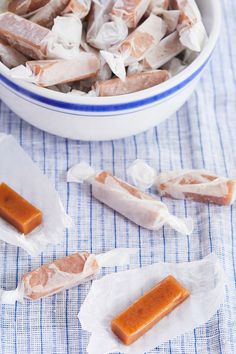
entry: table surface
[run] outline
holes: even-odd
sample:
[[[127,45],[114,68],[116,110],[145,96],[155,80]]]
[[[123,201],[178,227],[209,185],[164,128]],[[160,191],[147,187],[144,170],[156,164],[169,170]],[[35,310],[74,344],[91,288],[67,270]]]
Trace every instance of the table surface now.
[[[137,158],[144,159],[156,167],[158,171],[182,168],[204,168],[225,176],[236,178],[236,107],[235,103],[236,49],[236,3],[232,0],[223,0],[222,4],[223,22],[221,37],[211,62],[195,92],[187,103],[171,118],[157,127],[137,136],[114,142],[81,142],[71,141],[47,134],[32,127],[17,117],[2,102],[0,108],[0,131],[13,135],[55,186],[67,211],[72,218],[75,226],[69,231],[65,232],[64,242],[56,247],[50,247],[40,257],[32,258],[22,250],[1,242],[0,247],[0,286],[7,289],[15,288],[21,276],[26,272],[44,263],[79,250],[88,250],[96,254],[118,247],[140,247],[138,262],[130,267],[135,267],[161,261],[170,262],[191,261],[201,259],[212,251],[217,254],[230,281],[222,307],[208,323],[155,349],[149,353],[222,354],[236,353],[236,324],[235,320],[236,306],[235,296],[236,264],[236,205],[229,207],[222,207],[185,201],[165,200],[170,210],[178,216],[193,215],[196,225],[192,236],[181,236],[166,227],[155,233],[137,227],[116,213],[92,199],[90,186],[82,188],[74,184],[65,183],[67,168],[81,160],[89,162],[97,169],[106,169],[126,180],[126,170],[130,163]],[[77,317],[80,306],[89,290],[90,283],[80,286],[34,303],[27,301],[23,304],[3,305],[0,310],[1,336],[0,353],[13,354],[84,354],[89,337],[88,333],[82,330]]]

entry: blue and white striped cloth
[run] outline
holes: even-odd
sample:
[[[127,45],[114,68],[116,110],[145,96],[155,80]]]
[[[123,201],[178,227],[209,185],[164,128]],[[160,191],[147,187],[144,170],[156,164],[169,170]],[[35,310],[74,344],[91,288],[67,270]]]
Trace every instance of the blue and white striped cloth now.
[[[49,249],[37,258],[31,258],[22,250],[1,242],[0,247],[0,286],[7,289],[14,289],[23,274],[47,262],[79,250],[88,250],[94,253],[100,253],[116,247],[140,247],[139,261],[131,268],[160,261],[175,262],[199,260],[213,251],[217,254],[230,281],[224,304],[215,316],[205,325],[155,349],[150,353],[195,354],[236,354],[236,300],[235,296],[236,274],[236,206],[228,207],[221,207],[185,201],[165,200],[172,212],[179,216],[192,215],[196,221],[196,225],[193,236],[185,237],[165,228],[156,234],[137,227],[98,202],[92,199],[90,187],[65,183],[65,171],[72,165],[83,159],[98,169],[106,169],[126,180],[126,170],[130,163],[137,158],[145,159],[159,170],[165,170],[179,168],[206,168],[218,174],[236,178],[236,91],[235,87],[236,65],[236,4],[234,0],[222,0],[223,22],[221,37],[213,57],[196,91],[188,102],[178,113],[157,127],[135,137],[113,142],[89,143],[70,141],[44,133],[30,126],[17,117],[2,103],[0,113],[0,131],[12,134],[36,163],[55,185],[67,211],[74,221],[75,227],[65,234],[64,244]],[[84,354],[90,336],[81,329],[77,316],[80,306],[89,290],[90,283],[36,302],[25,301],[25,304],[7,305],[0,306],[0,354]]]

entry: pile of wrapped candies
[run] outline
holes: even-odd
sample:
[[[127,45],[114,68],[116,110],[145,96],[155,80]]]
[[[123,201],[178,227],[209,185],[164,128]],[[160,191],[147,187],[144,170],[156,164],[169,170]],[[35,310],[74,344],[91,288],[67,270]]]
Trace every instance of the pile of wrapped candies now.
[[[97,96],[110,96],[121,95],[135,92],[155,86],[167,80],[181,71],[194,60],[204,47],[207,40],[207,35],[202,21],[200,12],[194,0],[13,0],[0,2],[0,54],[1,68],[7,72],[11,77],[28,81],[40,86],[64,93],[71,94]]]

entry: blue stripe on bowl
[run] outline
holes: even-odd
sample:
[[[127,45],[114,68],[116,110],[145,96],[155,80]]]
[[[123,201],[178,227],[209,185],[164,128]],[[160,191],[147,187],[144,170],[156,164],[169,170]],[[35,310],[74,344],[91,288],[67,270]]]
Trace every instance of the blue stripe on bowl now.
[[[169,89],[163,92],[147,98],[126,103],[115,104],[101,105],[93,105],[73,103],[61,101],[45,97],[38,94],[32,92],[22,87],[8,79],[4,75],[0,74],[0,79],[4,84],[12,89],[18,93],[34,100],[43,104],[67,110],[86,112],[108,112],[125,111],[149,105],[164,99],[172,95],[184,87],[189,83],[195,79],[202,71],[207,64],[211,57],[211,54],[204,63],[190,76],[186,79]]]

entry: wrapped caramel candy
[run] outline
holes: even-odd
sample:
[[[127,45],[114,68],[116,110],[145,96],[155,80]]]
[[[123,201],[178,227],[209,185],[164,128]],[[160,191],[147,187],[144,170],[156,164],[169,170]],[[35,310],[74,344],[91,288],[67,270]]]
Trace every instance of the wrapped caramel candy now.
[[[160,195],[176,199],[188,199],[200,202],[207,202],[222,205],[230,205],[236,200],[236,180],[231,179],[224,177],[218,176],[205,170],[195,170],[197,169],[171,171],[163,172],[159,174],[151,167],[141,160],[137,160],[128,168],[128,172],[133,184],[145,190],[153,186],[155,186]]]
[[[13,304],[17,301],[23,302],[25,299],[34,300],[38,300],[44,297],[52,295],[62,291],[79,285],[91,279],[97,274],[102,267],[109,267],[125,265],[130,262],[130,256],[137,253],[137,249],[132,249],[118,248],[104,254],[101,254],[96,256],[87,252],[78,252],[71,255],[56,260],[29,272],[24,275],[18,285],[17,289],[10,291],[6,291],[0,290],[0,302],[4,303]]]
[[[69,3],[62,13],[62,14],[73,13],[81,19],[82,19],[87,16],[90,10],[91,6],[92,0],[70,0]]]
[[[64,83],[82,80],[91,77],[95,76],[98,72],[100,64],[98,58],[94,54],[88,53],[81,53],[80,58],[71,60],[65,60],[61,59],[55,60],[29,61],[27,62],[27,66],[32,72],[33,76],[32,81],[37,83],[37,85],[45,87]]]
[[[182,44],[179,39],[179,35],[177,31],[174,32],[163,39],[148,53],[146,55],[142,62],[144,68],[149,69],[158,69],[184,50],[184,48]]]
[[[9,45],[9,44],[2,40],[0,40],[0,59],[4,65],[5,65],[9,68],[12,68],[26,63],[27,59],[25,56]]]
[[[64,9],[65,9],[69,2],[69,0],[51,0],[51,1],[37,11],[30,19],[31,21],[40,25],[48,28],[52,27],[53,23],[53,21],[57,16],[61,14]]]
[[[30,57],[34,59],[42,59],[46,58],[47,54],[47,44],[51,36],[51,32],[47,29],[36,24],[30,21],[9,12],[5,12],[7,13],[0,14],[0,38],[6,41],[16,49],[25,55]]]
[[[51,0],[10,0],[8,6],[8,10],[20,16],[25,15],[29,13],[31,13],[46,5]]]
[[[113,96],[126,94],[139,91],[145,89],[152,87],[161,83],[167,80],[169,77],[168,71],[163,70],[152,71],[142,72],[127,76],[124,82],[118,78],[116,78],[104,81],[97,81],[94,87],[98,96]]]
[[[81,163],[71,168],[68,172],[67,178],[68,182],[73,182],[82,183],[89,180],[92,185],[92,193],[95,198],[121,214],[136,224],[145,228],[156,231],[160,229],[163,225],[168,225],[183,234],[191,234],[193,230],[193,223],[191,218],[185,219],[180,219],[170,214],[166,205],[154,198],[150,195],[145,193],[133,186],[125,182],[105,171],[96,173],[90,166],[85,163]]]
[[[112,14],[123,19],[129,28],[136,28],[140,20],[144,14],[148,7],[150,3],[150,0],[116,0],[112,10]]]

